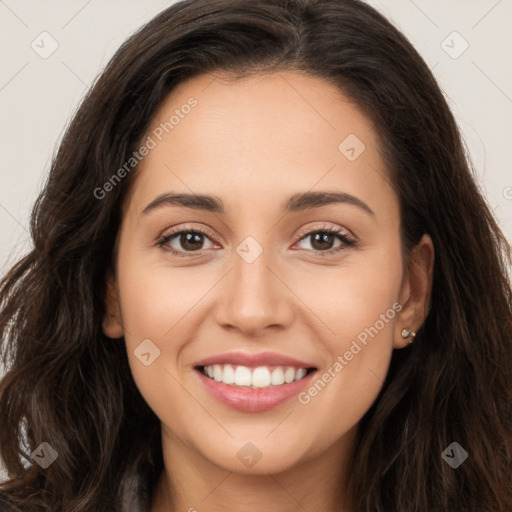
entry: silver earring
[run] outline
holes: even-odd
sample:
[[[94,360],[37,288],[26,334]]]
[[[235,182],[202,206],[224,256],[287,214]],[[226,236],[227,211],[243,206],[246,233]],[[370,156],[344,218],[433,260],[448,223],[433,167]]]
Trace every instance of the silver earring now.
[[[409,343],[412,343],[416,334],[416,333],[409,328],[404,328],[401,333],[402,337],[406,339],[409,338]]]

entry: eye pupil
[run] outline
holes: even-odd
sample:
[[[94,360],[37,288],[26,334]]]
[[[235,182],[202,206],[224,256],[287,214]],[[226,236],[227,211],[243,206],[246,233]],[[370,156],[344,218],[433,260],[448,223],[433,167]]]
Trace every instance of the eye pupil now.
[[[184,249],[195,250],[199,249],[202,245],[202,239],[203,235],[199,233],[192,233],[183,233],[180,238],[181,245]]]
[[[334,236],[333,234],[321,232],[318,232],[314,234],[312,246],[316,248],[316,249],[323,250],[331,248],[330,245],[332,245]],[[316,246],[317,242],[320,244],[320,247]],[[326,243],[327,247],[325,245]]]

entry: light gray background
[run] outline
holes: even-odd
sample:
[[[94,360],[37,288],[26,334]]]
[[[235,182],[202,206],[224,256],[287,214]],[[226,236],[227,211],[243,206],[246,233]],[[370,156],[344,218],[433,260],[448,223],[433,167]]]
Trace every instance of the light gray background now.
[[[172,2],[160,0],[62,0],[58,1],[24,0],[0,0],[0,137],[1,151],[0,184],[0,276],[29,249],[28,221],[31,207],[44,181],[55,148],[71,116],[93,80],[126,37]],[[512,241],[512,175],[509,162],[512,145],[512,32],[509,27],[512,14],[512,0],[371,0],[371,4],[378,8],[400,28],[423,56],[433,71],[446,95],[458,121],[477,171],[477,178],[488,201],[508,239]],[[58,49],[45,60],[31,48],[32,41],[42,46],[40,34],[45,31],[58,42]],[[452,58],[445,50],[457,55],[465,47],[464,39],[469,46],[458,58]],[[463,39],[451,35],[456,30]]]

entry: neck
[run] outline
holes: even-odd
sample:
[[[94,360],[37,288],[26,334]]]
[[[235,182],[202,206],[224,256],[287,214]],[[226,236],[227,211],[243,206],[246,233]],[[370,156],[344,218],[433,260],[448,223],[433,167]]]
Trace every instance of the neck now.
[[[215,465],[198,452],[178,441],[169,433],[162,432],[162,444],[165,467],[156,487],[151,506],[151,512],[176,512],[180,511],[195,512],[203,511],[214,512],[225,512],[243,510],[247,512],[295,512],[299,510],[314,510],[318,512],[348,512],[345,501],[344,485],[349,455],[356,439],[356,429],[354,428],[335,444],[330,446],[327,452],[316,454],[299,462],[289,469],[276,473],[265,472],[237,473]]]

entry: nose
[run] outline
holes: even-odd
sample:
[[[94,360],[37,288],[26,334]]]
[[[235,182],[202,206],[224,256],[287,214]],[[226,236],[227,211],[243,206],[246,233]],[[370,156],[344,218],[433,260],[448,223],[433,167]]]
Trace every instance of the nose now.
[[[264,335],[268,328],[283,329],[289,326],[293,320],[293,294],[286,285],[283,278],[273,264],[270,251],[264,250],[254,261],[248,262],[236,252],[233,256],[233,267],[223,280],[220,291],[221,295],[215,311],[215,317],[218,324],[225,328],[235,329],[250,337],[259,337]]]

